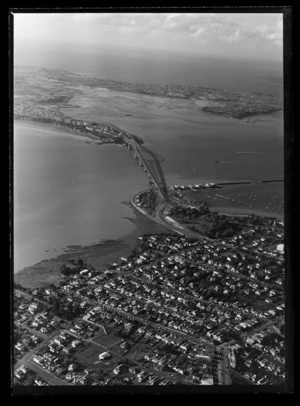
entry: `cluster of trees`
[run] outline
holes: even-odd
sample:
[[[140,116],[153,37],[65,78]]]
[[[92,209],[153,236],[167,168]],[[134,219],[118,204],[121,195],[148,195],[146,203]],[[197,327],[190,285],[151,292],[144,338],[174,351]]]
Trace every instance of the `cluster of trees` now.
[[[80,303],[72,302],[71,304],[67,304],[60,299],[61,298],[51,297],[50,300],[51,309],[50,311],[55,315],[63,319],[68,320],[72,320],[76,318],[81,316],[81,314],[85,311],[80,307]]]
[[[209,218],[207,223],[201,225],[201,231],[195,226],[188,226],[189,229],[196,232],[200,232],[210,238],[214,239],[225,238],[229,238],[233,236],[239,232],[243,227],[243,225],[237,221],[234,221],[230,219],[223,219],[220,217],[215,215]]]
[[[155,210],[157,198],[156,192],[152,191],[154,190],[150,190],[140,194],[139,199],[141,203],[141,206],[145,208],[151,213]]]
[[[193,208],[187,207],[189,208],[182,207],[180,206],[172,207],[169,213],[172,217],[173,216],[186,219],[196,219],[208,213],[208,209],[206,205],[204,205],[200,208]]]
[[[178,346],[176,347],[173,345],[167,343],[163,343],[158,346],[158,349],[164,352],[165,353],[176,355],[178,355],[182,354],[180,350],[178,350]]]
[[[22,338],[22,334],[18,329],[14,329],[13,339],[14,345],[18,343],[21,339]]]
[[[264,346],[273,346],[282,341],[282,337],[278,334],[274,332],[274,333],[267,335],[262,339],[261,344]]]
[[[84,263],[82,259],[79,258],[77,262],[74,260],[70,260],[69,262],[73,265],[69,266],[68,266],[64,264],[60,267],[61,273],[66,276],[71,275],[77,273],[85,267],[88,265]]]
[[[15,383],[17,385],[28,386],[32,386],[35,384],[34,382],[36,378],[38,378],[34,371],[30,371],[32,370],[27,370],[26,374],[17,379]]]
[[[212,219],[212,225],[208,232],[208,237],[211,238],[216,238],[216,239],[224,237],[232,237],[242,229],[242,224],[227,217],[226,219],[226,216],[222,217],[215,215]]]
[[[15,282],[14,283],[14,289],[20,290],[23,291],[28,291],[30,290],[26,288],[19,284]]]

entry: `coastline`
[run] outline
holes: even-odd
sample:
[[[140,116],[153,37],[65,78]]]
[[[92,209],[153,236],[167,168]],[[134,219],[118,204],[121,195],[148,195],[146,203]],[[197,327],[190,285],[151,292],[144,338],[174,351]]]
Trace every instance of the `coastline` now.
[[[122,238],[114,240],[106,240],[89,245],[78,247],[74,247],[68,246],[69,250],[65,249],[65,252],[53,258],[47,259],[25,268],[15,273],[14,278],[15,282],[30,288],[47,286],[53,283],[56,284],[62,279],[60,272],[60,266],[72,259],[82,259],[96,268],[101,269],[110,263],[114,262],[122,256],[127,257],[136,247],[138,242],[137,238],[145,233],[166,232],[166,228],[156,223],[152,220],[134,210],[135,218],[130,219],[136,226],[133,232]],[[18,126],[29,128],[37,128],[49,133],[58,133],[56,135],[67,136],[85,141],[90,140],[95,141],[93,136],[60,126],[54,124],[23,120],[15,120]],[[275,214],[268,212],[261,212],[257,210],[241,209],[228,207],[211,207],[211,211],[215,211],[220,214],[235,215],[250,215],[254,213],[261,216],[283,218],[283,214]],[[94,144],[101,144],[97,138],[97,142],[91,142]]]
[[[119,260],[121,256],[129,256],[138,245],[138,237],[145,234],[154,233],[161,233],[167,230],[163,227],[137,212],[134,210],[134,217],[127,219],[135,224],[135,229],[130,233],[124,237],[114,240],[105,240],[85,246],[75,247],[70,246],[65,248],[65,252],[55,257],[41,261],[31,266],[26,267],[14,274],[14,282],[20,284],[25,287],[31,288],[48,286],[53,283],[58,284],[62,279],[60,272],[60,266],[72,259],[80,259],[99,269],[104,269],[107,265]]]
[[[60,136],[67,136],[71,137],[75,139],[81,139],[84,141],[88,141],[94,144],[102,144],[97,137],[93,137],[91,134],[87,134],[62,126],[54,124],[49,123],[45,123],[31,120],[14,119],[14,126],[16,125],[19,127],[24,127],[28,129],[32,128],[35,129],[38,127],[41,131],[51,133],[56,133]]]
[[[275,213],[263,211],[258,210],[254,209],[253,210],[233,207],[215,207],[211,206],[210,209],[212,212],[216,212],[220,215],[241,216],[248,216],[252,214],[254,214],[260,217],[266,217],[273,218],[273,217],[279,220],[283,220],[284,218],[284,213]]]

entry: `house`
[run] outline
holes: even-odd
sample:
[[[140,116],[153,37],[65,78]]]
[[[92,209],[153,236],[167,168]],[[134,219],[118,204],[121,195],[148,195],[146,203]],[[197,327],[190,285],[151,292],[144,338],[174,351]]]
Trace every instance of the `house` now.
[[[71,363],[68,367],[68,371],[74,371],[78,368],[77,367],[75,364]]]
[[[145,371],[141,371],[137,376],[139,382],[141,382],[145,379],[147,375]]]
[[[24,375],[26,373],[26,369],[24,365],[22,364],[14,373],[15,376],[20,379],[22,375]]]
[[[279,244],[276,246],[276,250],[279,252],[283,253],[284,251],[284,244]]]
[[[43,358],[41,356],[37,355],[36,354],[33,358],[33,361],[40,365],[41,365],[41,362]]]
[[[21,343],[19,343],[15,345],[15,348],[20,351],[24,350],[24,345]]]
[[[111,354],[110,353],[106,351],[107,352],[104,352],[98,355],[99,360],[102,360],[111,358]]]
[[[29,307],[28,309],[31,314],[32,314],[36,311],[37,307],[37,303],[32,303]]]
[[[69,346],[65,347],[61,350],[65,353],[68,354],[71,352],[71,347]]]
[[[121,371],[122,372],[123,369],[124,371],[124,367],[125,368],[123,364],[118,365],[114,370],[113,369],[114,374],[118,375]]]
[[[80,341],[78,340],[73,340],[71,344],[72,347],[74,348],[80,344]]]

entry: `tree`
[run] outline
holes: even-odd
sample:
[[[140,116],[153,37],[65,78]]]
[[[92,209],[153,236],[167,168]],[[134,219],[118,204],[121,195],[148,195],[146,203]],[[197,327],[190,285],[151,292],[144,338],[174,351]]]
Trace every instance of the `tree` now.
[[[53,297],[52,309],[51,309],[54,314],[58,314],[61,310],[59,300],[57,298]]]

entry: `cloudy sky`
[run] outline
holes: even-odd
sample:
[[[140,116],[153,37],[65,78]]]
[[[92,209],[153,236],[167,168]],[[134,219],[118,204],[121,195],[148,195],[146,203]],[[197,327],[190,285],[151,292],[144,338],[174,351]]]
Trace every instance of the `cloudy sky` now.
[[[184,14],[180,13],[162,14],[136,14],[119,13],[103,14],[99,13],[87,14],[61,14],[57,13],[47,14],[26,14],[14,13],[14,32],[15,48],[38,45],[50,45],[54,46],[65,45],[75,49],[107,47],[114,49],[161,51],[219,56],[278,60],[282,57],[283,37],[283,25],[282,14],[248,14],[200,13]]]

